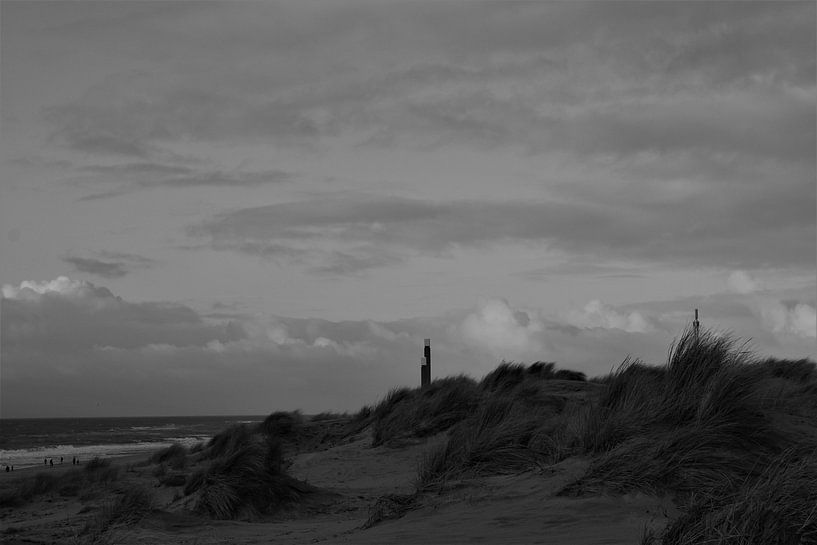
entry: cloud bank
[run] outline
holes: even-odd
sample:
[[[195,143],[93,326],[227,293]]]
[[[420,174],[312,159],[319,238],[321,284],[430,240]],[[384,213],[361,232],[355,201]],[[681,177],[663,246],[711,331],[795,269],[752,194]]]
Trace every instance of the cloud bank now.
[[[424,338],[432,338],[435,377],[463,373],[478,377],[492,369],[500,360],[527,361],[546,360],[596,376],[607,372],[629,355],[662,364],[668,344],[688,323],[688,317],[665,311],[670,305],[639,309],[614,307],[595,300],[557,316],[514,306],[502,298],[483,298],[474,308],[454,311],[441,316],[406,319],[390,322],[329,320],[264,316],[212,319],[184,305],[167,302],[129,302],[90,282],[61,277],[47,282],[26,281],[17,286],[4,285],[2,302],[3,414],[11,416],[121,414],[143,414],[147,406],[155,414],[258,414],[280,409],[327,410],[354,410],[381,397],[392,385],[416,385]],[[773,350],[775,337],[800,350],[814,343],[814,305],[781,303],[762,316],[765,331],[756,338]],[[709,300],[707,324],[729,324],[754,314],[750,307]]]

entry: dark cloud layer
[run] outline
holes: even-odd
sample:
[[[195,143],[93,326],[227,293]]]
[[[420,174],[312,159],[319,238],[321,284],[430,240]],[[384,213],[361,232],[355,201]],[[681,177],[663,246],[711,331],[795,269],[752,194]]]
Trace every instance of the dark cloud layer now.
[[[483,3],[463,9],[452,5],[408,3],[386,5],[352,4],[336,7],[211,4],[169,13],[159,8],[153,18],[147,9],[135,24],[119,17],[82,38],[102,40],[116,29],[119,44],[139,44],[144,50],[168,44],[168,61],[190,77],[157,79],[151,72],[121,74],[95,84],[82,97],[47,110],[55,137],[76,150],[145,158],[172,141],[259,140],[281,145],[301,145],[345,133],[363,136],[363,142],[420,146],[454,142],[467,145],[520,146],[537,154],[559,148],[581,153],[631,153],[648,150],[667,152],[701,149],[809,161],[813,159],[815,115],[813,90],[815,70],[814,4],[807,2],[765,3],[719,2],[717,7],[683,2],[652,5],[627,3],[531,4]],[[203,33],[177,32],[170,20],[196,20]],[[200,70],[202,58],[219,67],[210,74]],[[241,69],[218,59],[243,58]]]
[[[62,257],[62,261],[71,264],[78,271],[110,279],[123,277],[135,270],[151,267],[156,261],[139,255],[116,252],[103,251],[98,254],[104,259],[76,256],[70,255]]]
[[[129,271],[123,263],[109,262],[95,259],[69,256],[63,258],[63,261],[71,264],[75,267],[77,271],[91,274],[107,278],[117,278],[127,275]]]
[[[476,247],[508,241],[541,243],[574,253],[625,259],[672,262],[686,265],[763,266],[773,263],[810,267],[815,259],[813,202],[815,193],[813,185],[802,194],[811,196],[811,204],[800,202],[792,194],[773,195],[773,189],[760,194],[735,195],[734,203],[713,203],[710,196],[701,195],[687,205],[642,205],[637,201],[620,205],[578,201],[508,202],[460,201],[437,203],[410,199],[361,197],[314,200],[243,209],[224,214],[191,229],[191,234],[208,236],[214,248],[234,250],[252,254],[286,256],[289,251],[303,257],[298,248],[310,242],[350,245],[356,248],[339,272],[390,264],[399,254],[426,253],[440,256],[458,246]],[[723,206],[732,207],[735,213],[725,213]],[[778,215],[775,210],[786,211],[786,215]]]

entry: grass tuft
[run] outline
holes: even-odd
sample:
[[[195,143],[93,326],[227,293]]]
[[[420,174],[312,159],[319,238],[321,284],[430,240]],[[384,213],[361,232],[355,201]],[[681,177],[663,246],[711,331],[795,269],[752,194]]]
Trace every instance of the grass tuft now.
[[[472,413],[479,404],[480,394],[476,382],[466,376],[458,376],[434,380],[424,388],[411,390],[406,388],[393,390],[371,411],[374,420],[373,437],[373,445],[389,444],[394,445],[413,437],[427,437],[446,430]]]
[[[186,447],[178,443],[174,443],[169,446],[156,452],[151,456],[150,461],[153,464],[159,464],[166,465],[175,470],[181,470],[187,467],[187,457],[188,451]]]
[[[274,511],[283,505],[297,501],[315,489],[286,475],[282,470],[282,451],[279,439],[264,434],[254,436],[242,444],[241,448],[234,449],[222,456],[214,459],[206,469],[198,471],[188,478],[184,490],[185,495],[198,493],[195,510],[212,518],[222,519],[252,518]]]

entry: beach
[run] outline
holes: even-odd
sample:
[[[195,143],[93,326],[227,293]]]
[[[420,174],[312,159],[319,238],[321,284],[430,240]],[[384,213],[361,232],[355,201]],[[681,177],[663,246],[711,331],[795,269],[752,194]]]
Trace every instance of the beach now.
[[[371,431],[367,431],[340,445],[295,455],[289,470],[292,475],[321,489],[311,500],[260,520],[217,521],[201,519],[186,512],[177,498],[182,487],[162,487],[154,474],[156,466],[146,463],[145,457],[133,456],[114,459],[111,466],[119,469],[121,486],[145,486],[154,491],[163,508],[139,524],[110,529],[109,542],[123,543],[258,544],[344,543],[375,544],[400,542],[409,544],[494,542],[511,543],[637,543],[646,525],[663,526],[674,509],[668,500],[642,495],[623,497],[555,498],[554,491],[583,472],[587,463],[576,458],[542,472],[462,480],[444,494],[429,494],[406,516],[363,529],[380,499],[412,494],[417,464],[427,450],[445,439],[441,435],[396,448],[371,446]],[[0,510],[0,519],[6,532],[5,543],[64,543],[82,539],[84,529],[104,510],[104,496],[90,502],[56,493],[43,496],[21,508]],[[59,475],[77,468],[64,464],[45,471],[31,468],[4,475],[8,479],[23,479],[39,473]]]

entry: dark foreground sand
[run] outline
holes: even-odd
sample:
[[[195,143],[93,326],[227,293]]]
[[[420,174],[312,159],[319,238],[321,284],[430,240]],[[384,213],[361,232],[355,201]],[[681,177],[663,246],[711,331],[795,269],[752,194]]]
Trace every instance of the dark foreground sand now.
[[[669,500],[641,495],[576,498],[556,497],[554,492],[584,471],[587,462],[574,458],[536,472],[452,482],[444,492],[423,494],[416,508],[399,519],[387,520],[363,530],[372,506],[384,495],[412,493],[418,458],[441,436],[400,448],[371,447],[371,437],[365,433],[340,446],[296,455],[289,473],[323,490],[308,502],[259,521],[214,521],[190,514],[179,487],[161,486],[154,474],[155,466],[147,465],[141,456],[114,459],[112,463],[120,468],[116,487],[146,485],[155,493],[158,510],[135,525],[115,527],[102,536],[101,543],[264,544],[338,543],[363,544],[405,543],[418,545],[468,543],[637,544],[646,527],[661,528],[676,512]],[[66,497],[51,492],[23,506],[0,509],[0,526],[4,543],[90,543],[86,528],[113,497],[109,494]],[[4,485],[42,471],[63,472],[75,469],[70,463],[52,468],[33,468],[2,475]]]

